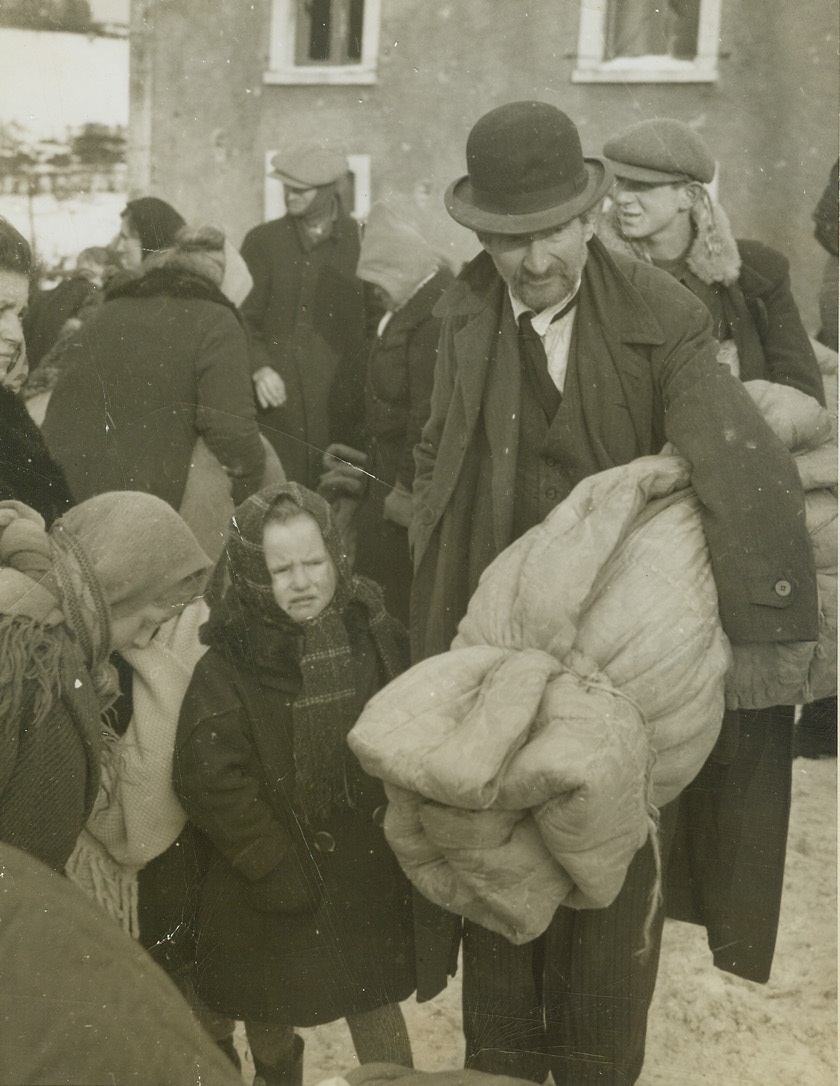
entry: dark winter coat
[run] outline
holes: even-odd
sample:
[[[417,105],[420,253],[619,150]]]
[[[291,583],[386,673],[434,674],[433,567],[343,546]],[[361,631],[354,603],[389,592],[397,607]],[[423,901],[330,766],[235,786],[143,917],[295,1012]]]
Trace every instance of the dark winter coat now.
[[[61,646],[61,695],[54,697],[49,712],[39,720],[35,710],[39,681],[31,675],[23,684],[22,712],[15,719],[0,719],[0,839],[29,853],[61,873],[89,816],[99,788],[102,733],[98,702],[91,694],[93,683],[75,638],[61,625],[49,636]]]
[[[210,839],[214,852],[198,908],[199,991],[211,1007],[234,1018],[266,1020],[310,1026],[407,998],[415,987],[410,890],[388,846],[381,827],[385,800],[381,782],[365,777],[353,810],[335,809],[315,825],[305,825],[293,807],[295,780],[292,706],[300,686],[297,639],[291,626],[281,630],[256,623],[248,629],[248,651],[254,667],[244,667],[242,655],[210,648],[196,668],[182,708],[175,759],[175,786],[191,821]],[[372,695],[383,682],[364,607],[351,603],[344,614],[361,692]]]
[[[704,523],[718,587],[723,628],[735,640],[812,640],[816,634],[816,592],[812,558],[805,530],[801,486],[790,456],[766,426],[739,381],[719,362],[707,310],[666,273],[633,259],[611,256],[593,239],[582,282],[564,395],[555,425],[562,423],[556,447],[570,466],[570,485],[593,472],[657,452],[667,438],[693,463],[692,481],[704,505]],[[514,486],[519,435],[520,370],[516,329],[502,283],[484,254],[466,268],[442,303],[444,321],[430,418],[416,452],[415,517],[412,528],[416,574],[412,594],[412,647],[417,659],[446,649],[483,568],[512,541]],[[778,579],[792,578],[795,590],[782,598],[773,589]],[[739,833],[749,833],[749,823],[738,821]],[[446,961],[438,961],[440,985]],[[586,391],[596,381],[594,399]]]
[[[20,501],[34,509],[44,518],[47,527],[74,503],[62,470],[51,457],[40,431],[29,415],[23,402],[14,392],[0,385],[0,501],[11,500]]]
[[[757,711],[726,712],[719,742],[700,774],[679,797],[674,840],[666,873],[666,907],[669,917],[705,925],[716,967],[761,983],[769,978],[778,927],[789,822],[794,708],[782,705]],[[717,340],[734,342],[740,380],[761,379],[796,388],[825,404],[822,379],[791,290],[787,258],[757,241],[735,240],[722,208],[705,202],[692,211],[695,234],[690,250],[673,275],[712,310]],[[602,238],[617,248],[630,248],[619,235],[614,215],[602,222]]]
[[[238,503],[261,486],[265,457],[256,421],[246,332],[229,303],[208,280],[166,267],[156,268],[109,291],[109,299],[78,331],[62,360],[62,372],[53,391],[42,427],[49,449],[62,467],[77,501],[108,491],[132,489],[152,493],[179,509],[196,440],[200,435],[233,479],[233,502]]]
[[[370,441],[376,445],[385,482],[411,489],[414,477],[413,451],[429,414],[441,320],[433,314],[434,307],[453,280],[452,273],[443,267],[400,309],[394,314],[373,347],[368,363],[365,393],[365,425]]]
[[[693,465],[692,482],[700,497],[725,632],[735,641],[815,640],[818,626],[813,560],[805,527],[802,488],[791,457],[760,416],[742,385],[718,363],[707,310],[667,274],[633,259],[612,256],[593,238],[583,276],[563,402],[558,413],[555,455],[566,465],[570,486],[593,473],[658,451],[669,439]],[[516,326],[509,306],[503,307],[505,287],[484,253],[463,272],[441,304],[444,320],[429,421],[416,450],[415,517],[410,530],[416,571],[412,597],[412,648],[417,659],[447,649],[483,568],[512,541],[514,486],[519,435],[520,370]],[[792,576],[795,587],[787,596],[775,592],[775,584]],[[597,386],[585,380],[590,370],[600,373]]]
[[[374,578],[383,586],[388,611],[407,623],[412,570],[405,527],[383,518],[384,500],[395,484],[410,492],[414,476],[413,450],[428,417],[441,322],[431,311],[454,278],[448,269],[441,269],[400,309],[396,311],[371,349],[365,385],[364,427],[363,446],[368,450],[370,476],[367,496],[356,517],[357,535],[355,571]],[[357,444],[351,437],[348,444]]]
[[[98,288],[81,274],[69,276],[51,290],[37,292],[31,302],[24,324],[27,353],[30,368],[35,368],[59,338],[66,322],[78,314],[81,309],[90,303]]]
[[[350,217],[339,212],[330,237],[306,251],[301,247],[293,220],[288,216],[256,226],[246,235],[241,251],[255,283],[241,310],[253,337],[253,370],[269,365],[279,373],[285,383],[287,400],[281,407],[259,411],[260,425],[277,452],[287,477],[314,488],[321,471],[321,456],[329,440],[329,393],[338,365],[347,355],[364,358],[366,318],[364,285],[355,275],[360,250],[358,228]]]
[[[0,954],[3,982],[0,986],[0,1083],[118,1083],[122,1086],[147,1086],[164,1083],[201,1083],[207,1086],[241,1086],[241,1077],[198,1022],[182,996],[138,944],[120,929],[82,890],[17,849],[2,842],[0,852]]]

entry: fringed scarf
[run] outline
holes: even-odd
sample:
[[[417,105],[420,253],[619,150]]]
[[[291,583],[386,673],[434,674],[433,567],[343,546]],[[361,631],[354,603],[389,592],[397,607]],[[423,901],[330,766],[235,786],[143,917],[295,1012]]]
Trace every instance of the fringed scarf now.
[[[339,534],[332,521],[328,503],[296,483],[287,483],[261,491],[241,505],[234,514],[224,554],[216,570],[210,602],[212,615],[202,634],[206,641],[237,657],[249,670],[278,669],[282,650],[288,651],[299,668],[301,686],[293,705],[293,746],[295,766],[295,809],[311,823],[333,807],[352,807],[362,778],[360,770],[345,741],[371,691],[359,690],[348,628],[355,612],[364,611],[385,681],[390,681],[407,666],[407,638],[398,623],[386,613],[378,585],[351,573]],[[316,618],[302,623],[294,622],[275,602],[263,550],[263,529],[269,510],[285,496],[316,521],[337,571],[337,588],[331,604]]]
[[[110,627],[108,608],[98,579],[84,547],[58,522],[48,536],[42,519],[34,510],[13,501],[0,504],[0,713],[3,719],[20,719],[26,691],[34,681],[33,725],[43,722],[49,714],[57,697],[81,699],[86,697],[85,684],[71,690],[63,689],[62,677],[64,658],[73,646],[73,668],[78,664],[77,653],[91,679],[94,719],[112,703],[118,691],[116,673],[108,662]],[[57,628],[64,626],[70,638],[56,636]]]

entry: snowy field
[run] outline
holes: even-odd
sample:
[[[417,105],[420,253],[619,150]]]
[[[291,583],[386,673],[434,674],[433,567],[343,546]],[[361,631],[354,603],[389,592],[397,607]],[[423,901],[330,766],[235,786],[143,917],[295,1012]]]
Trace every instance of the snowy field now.
[[[0,214],[13,224],[33,246],[39,260],[44,268],[51,269],[63,264],[67,268],[72,268],[79,252],[88,246],[107,246],[119,230],[121,213],[127,202],[127,194],[119,192],[100,192],[88,194],[79,194],[70,199],[57,199],[53,194],[39,194],[30,199],[24,195],[0,196]]]
[[[651,1013],[646,1064],[638,1086],[817,1086],[837,1085],[837,760],[794,761],[794,788],[784,896],[773,974],[768,985],[758,985],[714,970],[701,928],[674,922],[666,924],[658,986]],[[417,1067],[429,1071],[458,1068],[464,1060],[460,1020],[460,985],[457,980],[432,1004],[404,1004]],[[301,1032],[306,1040],[304,1086],[314,1086],[323,1078],[358,1066],[345,1024],[341,1022]],[[249,1083],[254,1071],[246,1066],[242,1079]]]

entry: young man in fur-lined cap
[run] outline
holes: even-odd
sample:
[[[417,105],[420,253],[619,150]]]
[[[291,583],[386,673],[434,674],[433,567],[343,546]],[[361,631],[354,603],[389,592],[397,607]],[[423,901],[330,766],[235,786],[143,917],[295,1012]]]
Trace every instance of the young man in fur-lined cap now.
[[[710,313],[719,356],[742,381],[760,379],[794,387],[825,404],[821,375],[791,292],[787,259],[758,241],[735,239],[726,216],[706,187],[713,179],[716,165],[709,147],[694,129],[675,119],[651,119],[633,125],[608,140],[603,150],[616,176],[610,211],[602,216],[598,235],[614,251],[631,254],[669,273],[698,298]],[[768,980],[776,939],[789,820],[794,706],[779,706],[758,710],[727,711],[717,746],[699,775],[680,796],[678,820],[667,870],[665,898],[669,917],[705,925],[716,967],[757,982]],[[741,833],[743,826],[761,827],[761,833]],[[744,872],[737,880],[730,877],[737,865]]]
[[[612,208],[603,219],[598,233],[611,250],[622,250],[667,271],[702,301],[712,316],[714,334],[721,345],[720,356],[743,381],[759,378],[794,387],[824,403],[822,384],[816,360],[791,292],[787,259],[782,254],[756,241],[735,239],[723,209],[712,198],[706,186],[715,178],[715,160],[703,137],[688,125],[672,118],[646,120],[626,128],[607,141],[603,152],[616,174]]]

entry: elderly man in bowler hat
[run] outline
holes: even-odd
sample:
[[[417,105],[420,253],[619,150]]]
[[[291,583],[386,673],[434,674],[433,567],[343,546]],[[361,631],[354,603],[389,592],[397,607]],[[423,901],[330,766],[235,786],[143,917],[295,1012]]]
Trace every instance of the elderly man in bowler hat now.
[[[364,285],[355,275],[360,247],[358,226],[342,206],[340,187],[350,168],[344,155],[315,144],[303,144],[274,155],[270,175],[283,182],[287,215],[254,227],[245,237],[241,251],[253,279],[253,289],[241,308],[252,335],[254,363],[253,376],[261,428],[276,450],[288,478],[314,488],[321,472],[321,458],[329,442],[329,393],[339,362],[348,354],[364,353],[367,322]]]
[[[804,524],[802,490],[791,458],[761,418],[741,384],[719,363],[708,310],[669,274],[635,259],[610,255],[594,234],[594,216],[613,179],[604,159],[583,157],[577,128],[565,114],[544,102],[503,104],[477,121],[466,142],[468,174],[451,184],[444,199],[450,216],[476,233],[483,250],[462,272],[440,304],[443,321],[430,417],[417,448],[411,535],[415,564],[411,628],[415,660],[447,649],[483,569],[511,542],[541,520],[586,476],[658,451],[670,439],[693,465],[693,483],[700,497],[725,630],[734,641],[810,640],[817,635],[817,602],[813,563]],[[635,1083],[643,1063],[647,1013],[655,982],[662,915],[653,924],[651,952],[638,953],[656,867],[651,848],[637,852],[617,901],[606,910],[558,910],[545,935],[520,948],[469,921],[452,921],[453,943],[462,934],[467,1067],[543,1081],[550,1070],[559,1085]],[[452,945],[438,960],[427,959],[418,977],[418,994],[428,996],[445,983]],[[661,851],[666,860],[675,817],[674,803],[661,810]]]

